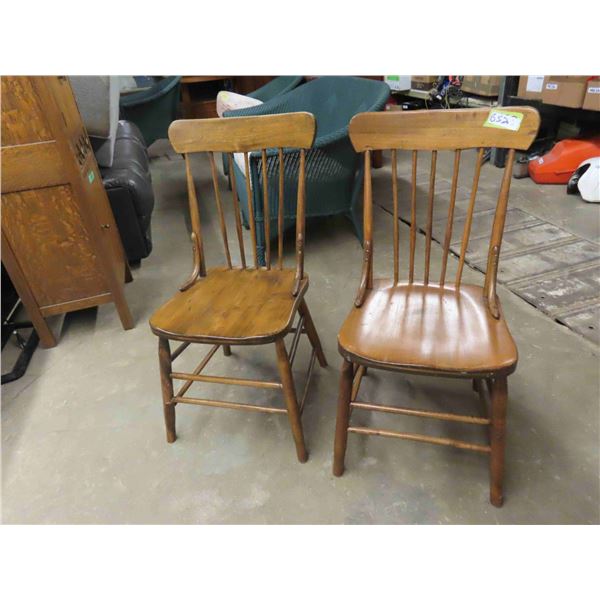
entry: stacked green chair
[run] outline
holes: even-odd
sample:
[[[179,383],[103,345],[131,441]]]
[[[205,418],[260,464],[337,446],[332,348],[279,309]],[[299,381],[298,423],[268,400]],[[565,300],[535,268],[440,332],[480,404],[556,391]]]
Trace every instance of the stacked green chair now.
[[[299,86],[303,80],[303,76],[280,76],[271,80],[270,82],[246,95],[256,99],[264,103]],[[223,156],[223,173],[228,177],[228,162]]]
[[[224,113],[224,117],[271,114],[304,111],[314,114],[317,122],[316,138],[312,149],[306,154],[306,217],[314,217],[344,214],[352,220],[358,237],[362,244],[363,237],[360,188],[363,176],[363,166],[348,137],[348,126],[352,117],[360,112],[379,111],[383,109],[389,96],[389,87],[383,82],[355,77],[330,76],[318,78],[270,100],[261,105]],[[251,153],[249,157],[252,199],[256,225],[259,260],[264,266],[265,237],[264,232],[262,178],[260,153]],[[299,150],[284,149],[284,225],[287,229],[294,224],[299,163]],[[276,150],[268,150],[267,162],[268,190],[272,238],[276,237],[278,212],[278,162]],[[234,161],[234,173],[244,221],[248,222],[248,208],[244,173]]]
[[[156,83],[149,89],[122,96],[119,101],[121,118],[135,123],[141,131],[147,146],[151,145],[155,140],[168,138],[168,128],[172,121],[176,119],[179,100],[180,76],[170,76],[162,79]]]
[[[275,78],[263,86],[252,92],[247,95],[263,102],[269,101],[279,95],[286,93],[299,86],[303,80],[303,76],[280,76]]]

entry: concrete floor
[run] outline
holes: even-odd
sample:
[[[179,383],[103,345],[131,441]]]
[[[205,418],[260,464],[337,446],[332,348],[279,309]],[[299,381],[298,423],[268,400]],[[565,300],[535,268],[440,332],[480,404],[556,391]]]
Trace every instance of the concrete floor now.
[[[310,458],[305,465],[298,464],[286,417],[186,406],[177,406],[178,441],[170,446],[165,442],[155,340],[147,324],[148,318],[188,275],[191,263],[183,161],[164,157],[152,163],[157,200],[153,220],[154,252],[134,273],[135,280],[125,288],[137,327],[124,332],[111,305],[72,314],[54,324],[62,329],[59,346],[50,350],[37,349],[26,376],[2,388],[2,514],[4,523],[599,523],[599,389],[598,348],[501,287],[499,293],[521,356],[518,369],[509,379],[508,441],[504,507],[498,510],[488,503],[488,470],[486,457],[454,449],[379,438],[350,436],[344,477],[338,479],[330,475],[339,365],[336,334],[350,307],[359,281],[362,250],[349,221],[340,216],[308,223],[306,265],[311,283],[307,298],[331,366],[325,370],[316,367],[303,419]],[[371,372],[360,391],[364,399],[476,413],[480,408],[469,382]],[[541,189],[529,180],[514,181],[511,204],[598,242],[598,208],[566,195],[562,186]],[[235,349],[231,359],[217,354],[208,373],[266,378],[276,375],[273,347]],[[445,423],[426,423],[410,418],[368,413],[355,415],[357,423],[484,441],[483,432]],[[384,274],[391,264],[392,217],[380,207],[375,208],[376,269]],[[197,383],[191,390],[204,397],[282,403],[278,395],[244,389],[206,386],[203,392]],[[215,210],[203,210],[209,265],[221,260]],[[482,170],[482,190],[493,189],[500,172],[488,164]],[[303,385],[308,352],[305,344],[295,367],[298,388]],[[194,368],[203,350],[191,349],[179,359],[183,368]],[[440,269],[440,246],[433,244],[433,273]],[[465,281],[481,283],[481,274],[467,267]],[[374,175],[380,181],[389,173],[389,163]],[[1,356],[8,365],[13,354],[9,344]],[[402,244],[407,244],[409,228],[401,224]],[[206,175],[206,164],[201,163],[199,173]],[[450,275],[457,261],[450,257]]]

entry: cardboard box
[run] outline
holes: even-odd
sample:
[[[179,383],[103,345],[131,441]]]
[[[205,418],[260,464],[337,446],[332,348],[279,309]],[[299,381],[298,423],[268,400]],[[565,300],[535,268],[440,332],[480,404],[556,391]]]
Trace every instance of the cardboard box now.
[[[519,78],[519,82],[517,96],[520,98],[538,100],[542,100],[542,95],[544,79],[544,75],[521,75]]]
[[[465,92],[483,96],[491,97],[498,96],[501,77],[499,76],[464,76],[462,84],[462,90]]]
[[[389,86],[392,91],[396,91],[409,90],[411,86],[411,77],[406,75],[388,75],[383,77],[385,82]]]
[[[584,98],[583,104],[582,108],[589,110],[600,111],[600,78],[588,81],[586,85],[586,92]]]
[[[416,76],[412,75],[411,78],[411,89],[422,90],[429,90],[433,87],[437,80],[437,76]]]
[[[542,101],[547,104],[555,105],[573,108],[582,108],[584,97],[586,93],[586,80],[589,78],[585,76],[545,76],[542,94]]]

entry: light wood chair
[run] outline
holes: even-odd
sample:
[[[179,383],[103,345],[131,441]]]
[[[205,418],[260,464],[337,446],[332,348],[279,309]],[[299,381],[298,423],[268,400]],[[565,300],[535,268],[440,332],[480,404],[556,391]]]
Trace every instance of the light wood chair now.
[[[502,115],[491,117],[490,109],[377,113],[359,114],[350,123],[350,137],[356,151],[364,153],[365,174],[364,187],[364,253],[362,277],[354,305],[338,336],[339,350],[343,357],[336,425],[333,472],[337,477],[343,474],[348,432],[384,436],[456,447],[488,454],[490,458],[491,496],[492,505],[501,506],[504,463],[507,377],[517,366],[517,349],[504,319],[496,291],[498,262],[504,227],[515,149],[527,150],[540,128],[537,110],[527,107],[511,107],[510,111],[521,116],[505,120],[514,130],[496,127],[504,124]],[[492,405],[486,418],[358,402],[357,397],[362,378],[369,367],[416,374],[469,378],[484,401],[488,390]],[[486,147],[507,148],[509,152],[499,192],[489,246],[487,269],[484,286],[462,285],[461,281],[472,221],[484,151]],[[389,279],[373,279],[374,254],[371,165],[371,152],[391,149],[393,212],[393,276]],[[352,409],[434,418],[489,427],[489,444],[483,445],[452,439],[349,425]],[[454,150],[454,165],[439,278],[433,279],[430,266],[437,152],[443,150]],[[445,281],[457,192],[461,151],[478,147],[477,157],[455,281]],[[412,177],[408,280],[400,280],[397,150],[412,150]],[[431,151],[425,242],[425,261],[422,280],[418,280],[415,267],[416,225],[416,188],[418,151]]]
[[[286,114],[220,119],[180,120],[172,123],[169,129],[169,138],[175,150],[184,155],[191,217],[194,266],[190,277],[177,294],[156,311],[150,320],[151,330],[159,337],[159,360],[167,439],[171,443],[175,441],[175,406],[180,403],[274,413],[287,413],[295,442],[298,460],[304,463],[308,458],[301,421],[301,415],[316,356],[323,368],[327,365],[319,339],[304,297],[309,283],[304,270],[305,204],[305,150],[311,147],[315,134],[315,119],[310,113]],[[250,182],[248,152],[261,151],[263,173],[267,182],[277,172],[279,202],[277,220],[279,237],[277,264],[272,266],[270,247],[266,251],[266,267],[258,267],[255,217],[251,203],[249,207],[252,262],[246,258],[239,205],[235,182],[233,188],[233,209],[241,265],[235,266],[232,261],[224,209],[219,189],[213,152],[227,153],[231,170],[233,152],[243,152],[248,186]],[[280,381],[267,381],[206,375],[201,373],[220,346],[228,357],[233,345],[258,345],[275,344]],[[226,265],[206,269],[199,209],[191,168],[190,153],[206,152],[209,159]],[[283,164],[284,148],[300,148],[296,221],[296,263],[294,268],[284,268],[283,245],[283,190],[286,177]],[[186,393],[194,381],[282,390],[286,408],[187,397]],[[292,368],[301,334],[306,334],[312,346],[307,382],[300,402],[298,402],[292,372]],[[173,371],[172,362],[191,344],[211,344],[212,348],[192,373]],[[267,231],[271,224],[268,185],[264,185],[264,214]],[[283,339],[290,333],[294,334],[288,350]],[[184,381],[178,391],[174,393],[173,380]],[[170,340],[183,342],[171,352]],[[299,319],[294,327],[293,320],[298,313]]]

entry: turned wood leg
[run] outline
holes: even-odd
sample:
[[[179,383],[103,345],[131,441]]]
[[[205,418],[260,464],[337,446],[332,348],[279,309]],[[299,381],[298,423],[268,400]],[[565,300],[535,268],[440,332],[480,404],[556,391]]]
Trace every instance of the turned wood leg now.
[[[227,357],[231,356],[232,352],[231,351],[231,346],[226,344],[222,345],[224,357],[225,356]]]
[[[308,454],[305,445],[303,432],[299,408],[296,397],[296,393],[287,351],[283,339],[281,338],[275,341],[276,347],[278,367],[283,387],[283,392],[290,424],[296,447],[298,460],[302,463],[306,462],[308,458]]]
[[[304,318],[304,325],[307,335],[312,346],[315,351],[318,360],[321,367],[327,367],[327,362],[323,352],[319,337],[305,300],[303,299],[299,307],[299,312]]]
[[[172,401],[173,397],[173,385],[171,377],[171,355],[169,342],[167,339],[159,337],[159,360],[161,384],[167,440],[170,444],[176,440],[175,421],[175,405]]]
[[[344,461],[347,443],[348,428],[350,413],[350,405],[353,380],[353,364],[349,361],[344,359],[341,372],[335,434],[333,470],[333,474],[338,477],[342,475],[344,471]]]
[[[494,506],[499,507],[503,505],[503,484],[505,452],[505,437],[506,421],[507,399],[507,381],[505,376],[500,376],[493,379],[491,393],[491,413],[490,440],[491,451],[490,458],[490,501]]]

